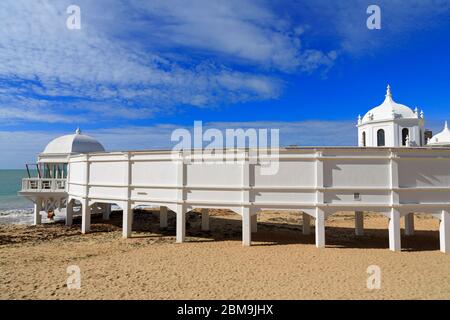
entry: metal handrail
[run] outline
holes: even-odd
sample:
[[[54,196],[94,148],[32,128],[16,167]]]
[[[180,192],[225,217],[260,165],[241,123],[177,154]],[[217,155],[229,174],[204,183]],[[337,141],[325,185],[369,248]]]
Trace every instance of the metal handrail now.
[[[57,192],[66,191],[66,184],[67,180],[65,179],[40,178],[23,178],[22,181],[22,191],[49,192]]]

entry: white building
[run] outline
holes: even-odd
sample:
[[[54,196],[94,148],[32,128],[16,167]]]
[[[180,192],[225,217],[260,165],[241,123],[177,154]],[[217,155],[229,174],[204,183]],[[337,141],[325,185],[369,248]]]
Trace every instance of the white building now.
[[[423,147],[423,116],[405,106],[394,103],[388,87],[385,103],[371,111],[357,124],[361,142],[365,133],[365,147],[317,147],[272,149],[270,153],[255,158],[254,153],[247,149],[239,149],[234,152],[235,161],[223,161],[228,155],[219,158],[209,154],[199,158],[198,154],[175,153],[169,150],[159,151],[104,152],[102,146],[90,138],[80,139],[79,132],[71,139],[54,140],[47,147],[52,153],[39,155],[40,165],[51,164],[67,165],[67,175],[53,175],[24,180],[21,194],[35,202],[35,223],[39,223],[41,210],[48,199],[64,198],[67,209],[66,224],[72,225],[73,208],[76,202],[81,205],[82,233],[90,232],[91,212],[102,211],[106,220],[109,216],[110,205],[115,204],[123,209],[123,237],[128,238],[132,235],[133,209],[137,206],[159,206],[161,227],[167,227],[167,209],[176,212],[176,242],[184,242],[186,233],[186,213],[194,209],[202,209],[202,229],[209,229],[208,208],[230,209],[242,216],[242,240],[244,245],[250,245],[252,232],[257,232],[257,214],[262,210],[268,209],[301,211],[303,215],[303,234],[311,233],[310,218],[315,220],[315,239],[317,247],[325,247],[325,222],[328,217],[340,211],[355,211],[355,234],[360,237],[364,232],[364,215],[370,212],[380,212],[389,219],[389,248],[395,252],[401,249],[400,219],[405,219],[405,235],[410,236],[414,234],[414,213],[428,214],[440,220],[440,248],[442,252],[450,253],[450,148],[438,147]],[[278,171],[270,176],[263,174],[263,166],[266,161],[277,161]],[[384,146],[377,146],[381,141],[379,130],[384,130]],[[408,129],[406,137],[401,134]]]
[[[436,147],[450,147],[450,130],[449,130],[447,121],[446,120],[443,131],[435,135],[428,141],[427,146]]]
[[[388,86],[384,102],[380,105],[368,111],[362,119],[359,115],[357,125],[358,129],[359,147],[401,147],[405,146],[418,147],[425,145],[424,138],[424,113],[416,108],[414,111],[410,108],[404,105],[396,103],[393,99],[390,86]]]

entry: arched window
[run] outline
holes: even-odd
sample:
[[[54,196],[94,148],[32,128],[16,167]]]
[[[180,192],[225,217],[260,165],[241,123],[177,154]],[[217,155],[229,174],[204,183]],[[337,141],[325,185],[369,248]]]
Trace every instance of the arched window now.
[[[409,130],[408,128],[404,128],[403,130],[402,128],[402,145],[405,146],[406,146],[406,142],[407,138],[409,135]]]
[[[383,129],[379,129],[377,132],[377,146],[381,147],[384,146],[385,146],[385,131]]]
[[[363,132],[362,135],[362,146],[365,147],[366,145],[366,132]]]

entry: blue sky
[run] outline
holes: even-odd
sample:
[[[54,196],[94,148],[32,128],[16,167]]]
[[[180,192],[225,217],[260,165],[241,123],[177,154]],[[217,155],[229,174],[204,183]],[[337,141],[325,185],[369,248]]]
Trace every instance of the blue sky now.
[[[2,0],[0,4],[0,156],[0,168],[21,168],[25,162],[34,162],[36,156],[52,138],[62,134],[72,133],[78,125],[87,133],[96,137],[110,150],[171,148],[170,133],[176,128],[192,126],[195,120],[201,120],[206,127],[229,128],[281,128],[281,145],[356,145],[355,119],[383,101],[386,85],[390,82],[396,102],[424,110],[428,128],[439,132],[445,119],[450,119],[450,44],[450,1],[429,0],[349,1],[275,1],[151,0],[147,1],[27,0]],[[381,7],[381,30],[368,30],[366,26],[367,8],[372,3]],[[67,8],[71,3],[81,7],[81,30],[66,29]]]

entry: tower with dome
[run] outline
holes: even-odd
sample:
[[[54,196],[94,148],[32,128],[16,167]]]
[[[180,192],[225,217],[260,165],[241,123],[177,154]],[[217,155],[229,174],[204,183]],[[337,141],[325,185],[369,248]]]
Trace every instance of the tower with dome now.
[[[358,145],[361,147],[420,147],[425,145],[424,112],[420,111],[416,108],[413,110],[409,107],[394,101],[392,94],[391,88],[388,84],[385,99],[382,104],[368,111],[363,117],[359,116],[357,125],[358,131]]]

